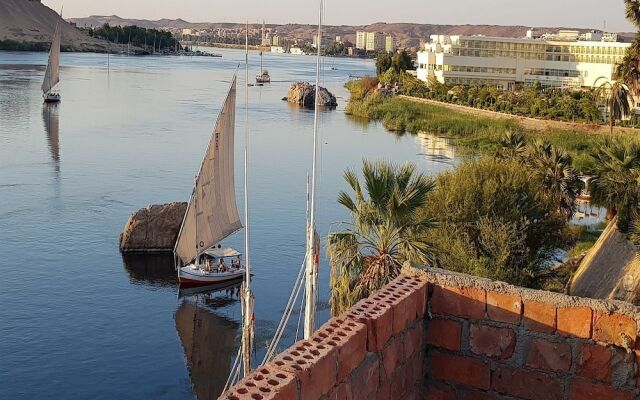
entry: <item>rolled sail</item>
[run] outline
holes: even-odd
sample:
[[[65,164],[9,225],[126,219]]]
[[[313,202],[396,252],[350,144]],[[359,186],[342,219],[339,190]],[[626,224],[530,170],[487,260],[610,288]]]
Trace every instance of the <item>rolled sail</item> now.
[[[59,21],[56,25],[52,42],[49,54],[48,62],[43,83],[41,88],[44,94],[48,92],[59,82],[59,69],[60,55],[61,33]]]
[[[197,178],[196,182],[174,250],[177,257],[185,264],[194,260],[196,255],[215,245],[242,227],[237,209],[234,178],[234,143],[235,121],[236,91],[236,77],[235,75],[223,107],[219,115]]]

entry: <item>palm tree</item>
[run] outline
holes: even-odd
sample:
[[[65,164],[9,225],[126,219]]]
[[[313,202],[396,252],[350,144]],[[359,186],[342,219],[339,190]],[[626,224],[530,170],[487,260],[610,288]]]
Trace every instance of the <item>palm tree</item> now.
[[[637,214],[637,209],[640,203],[640,147],[637,142],[629,139],[624,140],[619,138],[605,141],[604,145],[592,156],[595,161],[594,177],[590,181],[591,194],[594,203],[607,208],[614,214],[619,214],[619,226],[621,230],[626,232],[636,218]]]
[[[572,157],[564,150],[552,145],[546,141],[538,139],[528,148],[529,158],[529,163],[535,173],[541,180],[545,193],[553,199],[553,202],[558,205],[558,210],[563,216],[569,220],[573,217],[575,210],[575,203],[580,191],[580,180],[572,165]]]
[[[637,0],[625,0],[626,18],[632,23],[640,30],[640,2]]]
[[[613,134],[614,125],[616,120],[621,120],[627,117],[631,114],[631,106],[629,100],[630,92],[627,86],[619,80],[613,83],[607,82],[603,83],[597,90],[597,96],[604,99],[606,107],[609,113],[610,133]]]
[[[436,223],[423,215],[422,211],[434,186],[434,182],[422,173],[417,173],[415,165],[409,163],[399,166],[384,161],[372,162],[365,160],[363,164],[362,173],[364,180],[364,186],[354,171],[346,170],[343,176],[353,192],[353,197],[345,192],[340,192],[338,202],[347,208],[352,218],[351,222],[343,224],[344,230],[329,234],[327,251],[331,265],[331,307],[333,315],[338,315],[361,299],[383,286],[396,277],[405,262],[429,264],[433,263],[433,248],[424,236]]]
[[[527,145],[525,137],[522,133],[516,132],[508,131],[499,142],[501,147],[499,151],[497,152],[496,157],[500,159],[507,160],[522,161],[526,156]]]

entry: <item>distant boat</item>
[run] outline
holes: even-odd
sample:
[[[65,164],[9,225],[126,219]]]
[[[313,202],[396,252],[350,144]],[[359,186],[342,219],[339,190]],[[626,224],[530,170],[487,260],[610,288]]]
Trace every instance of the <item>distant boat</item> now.
[[[260,69],[261,73],[256,76],[256,83],[261,84],[268,83],[272,82],[268,71],[264,69],[263,68],[263,54],[261,50],[260,55],[260,61],[261,59],[260,65]]]
[[[236,77],[234,76],[231,87],[217,121],[193,188],[192,194],[182,223],[174,249],[174,253],[180,265],[185,265],[178,268],[178,279],[181,284],[192,285],[200,285],[224,282],[240,278],[246,273],[240,262],[240,253],[232,249],[221,249],[220,242],[242,228],[237,208],[234,181],[234,143],[236,96]]]
[[[59,72],[60,52],[61,34],[59,20],[56,25],[52,42],[49,54],[47,67],[43,83],[41,87],[43,92],[43,98],[46,103],[55,103],[60,101],[61,97],[59,93],[53,90],[59,81]]]

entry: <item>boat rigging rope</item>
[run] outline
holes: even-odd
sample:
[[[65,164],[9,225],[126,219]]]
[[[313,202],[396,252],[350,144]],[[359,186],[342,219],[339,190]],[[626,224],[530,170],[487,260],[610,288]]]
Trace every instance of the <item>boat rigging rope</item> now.
[[[306,255],[302,264],[285,309],[277,329],[271,342],[268,347],[262,365],[268,363],[274,356],[278,345],[290,318],[292,312],[294,308],[304,281],[304,272],[306,268]]]
[[[222,393],[226,392],[227,390],[237,382],[240,370],[240,365],[241,365],[240,361],[242,356],[242,347],[240,346],[239,348],[229,376],[226,382]]]

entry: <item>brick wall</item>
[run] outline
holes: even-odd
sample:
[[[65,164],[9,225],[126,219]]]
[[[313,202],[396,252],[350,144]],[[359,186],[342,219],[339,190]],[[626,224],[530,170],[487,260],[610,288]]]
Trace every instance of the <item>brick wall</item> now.
[[[640,398],[638,364],[636,350],[639,310],[627,303],[582,299],[556,294],[519,288],[479,278],[436,270],[405,269],[400,277],[369,298],[360,302],[344,315],[332,319],[320,328],[310,340],[298,342],[267,365],[259,368],[219,398],[229,400],[391,399],[470,400],[498,399],[503,400],[603,399],[622,400]]]

